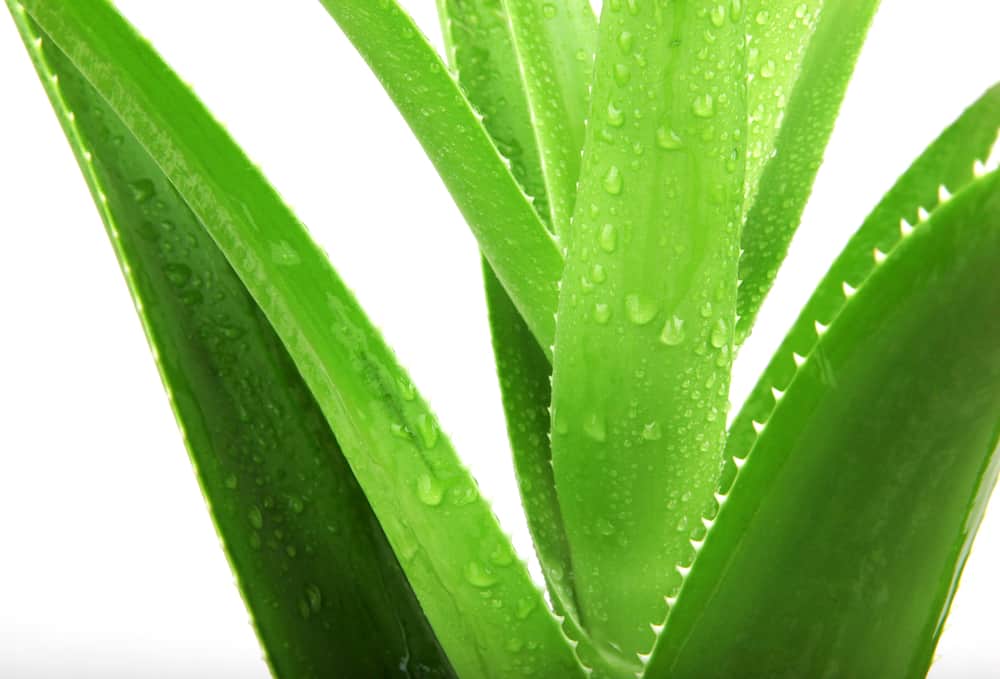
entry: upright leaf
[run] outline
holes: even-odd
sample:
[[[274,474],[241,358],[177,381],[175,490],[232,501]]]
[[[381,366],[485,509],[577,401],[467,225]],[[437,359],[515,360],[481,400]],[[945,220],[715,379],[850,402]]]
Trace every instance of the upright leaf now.
[[[388,348],[307,233],[257,171],[189,91],[104,0],[26,0],[22,5],[145,149],[221,251],[285,347],[337,440],[455,671],[462,677],[579,676],[581,669],[544,602],[464,467]]]
[[[50,39],[15,6],[13,16],[92,191],[129,284],[206,499],[272,670],[281,677],[376,676],[451,677],[455,676],[329,426],[273,329],[199,221],[134,136]]]
[[[484,280],[493,344],[516,475],[528,525],[556,610],[569,616],[572,623],[577,620],[572,567],[552,472],[550,439],[551,365],[490,268],[484,262]],[[499,0],[439,0],[439,10],[449,55],[467,97],[483,117],[483,123],[499,149],[510,161],[513,173],[533,200],[542,220],[550,222],[543,175],[526,94],[506,12]],[[581,40],[578,49],[588,49]],[[577,83],[583,91],[585,83]]]
[[[880,0],[780,0],[759,0],[750,3],[750,61],[752,78],[749,85],[752,143],[748,169],[748,186],[752,199],[747,205],[742,238],[738,307],[737,342],[741,342],[750,332],[764,298],[769,290],[801,219],[853,69]]]
[[[722,488],[724,502],[671,613],[647,671],[647,677],[729,677],[749,666],[766,676],[925,676],[973,537],[1000,470],[997,448],[1000,424],[1000,286],[994,273],[1000,264],[1000,173],[971,183],[887,252],[869,246],[868,257],[880,263],[860,280],[839,276],[852,271],[850,250],[837,262],[783,345],[735,425],[728,453],[735,461]],[[814,319],[834,285],[851,296],[828,327]],[[869,221],[851,245],[875,242]],[[976,121],[966,118],[942,138],[947,141],[958,128],[975,132]],[[941,141],[925,157],[950,155]],[[905,195],[905,177],[894,191],[896,199]],[[761,432],[754,438],[743,433],[751,427]]]
[[[541,154],[541,168],[545,182],[552,223],[558,235],[562,235],[569,225],[575,201],[588,105],[589,87],[598,27],[589,0],[559,0],[541,3],[536,0],[502,0],[514,39],[514,55],[522,77],[531,115],[530,120]]]
[[[553,382],[553,460],[556,483],[571,550],[581,620],[599,646],[638,667],[636,654],[649,652],[655,640],[651,624],[663,621],[666,595],[681,582],[674,566],[691,558],[687,537],[712,494],[721,467],[735,310],[746,118],[744,16],[714,2],[685,0],[669,3],[606,2],[602,15],[581,181],[559,300]]]
[[[561,253],[505,164],[481,123],[438,55],[395,0],[322,0],[323,4],[377,76],[431,159],[479,242],[481,252],[488,261],[545,352],[549,352],[554,334],[553,312],[558,295],[557,286],[562,267]]]

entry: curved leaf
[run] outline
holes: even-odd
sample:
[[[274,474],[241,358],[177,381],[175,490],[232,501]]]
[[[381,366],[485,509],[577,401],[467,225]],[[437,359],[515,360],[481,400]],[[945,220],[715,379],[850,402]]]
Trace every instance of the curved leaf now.
[[[690,0],[669,3],[606,3],[601,18],[592,97],[574,225],[567,236],[567,262],[560,293],[553,378],[553,461],[556,484],[570,545],[581,621],[600,648],[639,669],[638,653],[649,653],[655,639],[650,624],[665,617],[663,597],[679,583],[679,574],[663,566],[689,560],[688,525],[700,517],[718,479],[723,446],[736,297],[736,273],[743,194],[745,17],[714,2]]]
[[[561,236],[569,225],[576,197],[588,104],[590,80],[597,35],[597,26],[589,0],[560,0],[540,3],[535,0],[502,0],[514,39],[514,55],[519,68],[530,109],[530,122],[541,152],[541,168],[545,181],[551,218],[556,234]]]
[[[330,427],[382,527],[425,614],[457,673],[462,677],[577,676],[582,672],[572,651],[478,489],[390,351],[300,223],[192,94],[104,0],[27,0],[23,5],[147,152],[219,248],[280,339]]]
[[[372,69],[433,162],[476,237],[481,250],[545,352],[549,353],[554,333],[554,318],[562,260],[561,252],[506,166],[493,142],[438,55],[395,0],[322,0],[323,4]]]
[[[357,676],[455,676],[331,430],[274,331],[201,224],[125,126],[48,37],[15,8],[14,17],[95,198],[123,268],[209,507],[270,665],[277,677],[327,677],[339,672]]]
[[[752,123],[750,131],[752,145],[748,168],[749,190],[753,202],[748,202],[743,230],[738,307],[737,343],[749,335],[759,309],[773,281],[801,219],[853,69],[880,0],[786,0],[776,3],[766,0],[750,3],[753,20],[749,23],[751,35],[750,65],[753,75],[749,89]]]
[[[670,615],[647,671],[649,677],[728,677],[750,666],[761,676],[925,676],[971,542],[1000,469],[997,447],[1000,429],[1000,285],[995,273],[1000,263],[1000,174],[995,173],[969,185],[893,248],[858,289],[820,337],[789,382],[771,381],[776,404],[749,452],[731,444],[730,451],[741,466]],[[769,371],[764,380],[781,379]]]

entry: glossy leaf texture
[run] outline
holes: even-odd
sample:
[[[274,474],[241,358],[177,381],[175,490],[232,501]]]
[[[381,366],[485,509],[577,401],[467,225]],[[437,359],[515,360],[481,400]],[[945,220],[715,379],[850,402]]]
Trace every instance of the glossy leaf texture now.
[[[519,68],[530,111],[530,122],[541,153],[541,166],[550,208],[550,220],[557,235],[562,235],[568,227],[573,213],[588,106],[588,98],[597,34],[597,25],[589,0],[553,0],[541,3],[536,0],[502,0],[503,9],[508,17],[513,41],[515,62]]]
[[[748,169],[748,191],[751,199],[747,204],[741,244],[744,251],[740,259],[737,338],[739,344],[749,335],[761,304],[769,291],[801,219],[858,56],[880,0],[837,0],[779,1],[761,0],[748,3],[750,39],[749,63],[751,78],[749,85],[751,125],[750,130],[751,150]]]
[[[558,281],[562,268],[561,252],[508,168],[496,147],[441,59],[395,0],[320,0],[374,72],[434,164],[479,243],[480,249],[545,352],[549,352],[554,334],[553,310],[556,306]]]
[[[528,524],[555,610],[577,622],[572,565],[552,473],[550,436],[551,366],[500,283],[484,261],[484,283],[497,370],[518,485]],[[550,223],[541,162],[532,125],[532,119],[506,12],[499,0],[440,0],[438,4],[447,50],[462,87],[497,146],[510,162],[514,175],[533,200],[542,220]]]
[[[337,440],[451,665],[461,677],[578,676],[582,670],[558,626],[488,506],[418,393],[322,253],[269,185],[191,93],[104,0],[47,1],[29,0],[22,5],[144,148],[225,257],[287,351]]]
[[[734,327],[746,125],[744,14],[717,13],[718,3],[690,0],[668,3],[606,3],[601,17],[591,105],[574,223],[567,236],[567,262],[561,286],[554,357],[552,454],[556,484],[570,546],[581,621],[599,647],[639,669],[638,654],[650,652],[655,640],[651,625],[665,618],[664,597],[681,582],[675,566],[691,559],[688,535],[710,501],[721,469]]]
[[[760,418],[749,449],[737,429],[727,453],[735,458],[733,472],[721,488],[722,504],[673,609],[647,670],[647,677],[729,677],[749,666],[761,676],[925,676],[971,544],[1000,469],[997,447],[1000,428],[1000,285],[995,273],[1000,262],[1000,174],[994,173],[968,184],[887,252],[872,249],[868,255],[878,262],[828,326],[802,316],[737,422]],[[763,389],[771,391],[769,412],[763,413]]]
[[[355,676],[451,677],[455,676],[329,426],[274,331],[199,221],[131,133],[47,36],[15,8],[14,17],[95,198],[124,271],[209,507],[270,665],[277,677],[326,677],[343,672]]]

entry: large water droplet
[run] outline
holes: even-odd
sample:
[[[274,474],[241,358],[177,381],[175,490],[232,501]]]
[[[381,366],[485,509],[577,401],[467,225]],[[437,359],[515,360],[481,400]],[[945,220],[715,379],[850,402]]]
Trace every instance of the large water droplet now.
[[[308,584],[305,588],[305,598],[312,612],[318,612],[321,610],[323,601],[322,593],[319,587],[314,584]]]
[[[607,120],[609,125],[617,128],[623,126],[625,121],[624,112],[612,101],[608,103],[607,114]]]
[[[627,295],[625,301],[626,313],[630,321],[637,325],[645,325],[652,321],[658,313],[658,307],[655,301],[650,298],[637,293]]]
[[[685,337],[684,320],[675,315],[667,320],[660,335],[660,339],[662,343],[668,346],[678,346],[683,343]]]
[[[716,322],[713,326],[710,338],[711,344],[718,349],[728,346],[730,335],[728,325],[725,320],[720,318]]]
[[[658,147],[667,150],[677,150],[683,147],[683,140],[676,131],[665,126],[660,126],[656,132],[656,140]]]
[[[719,4],[710,11],[710,20],[713,25],[717,27],[721,27],[724,25],[726,17],[726,6]]]
[[[606,252],[611,253],[616,249],[617,243],[617,232],[616,227],[612,224],[606,224],[601,227],[599,234],[599,246]]]
[[[465,567],[465,576],[467,581],[476,588],[488,588],[496,584],[498,580],[496,576],[491,569],[476,561],[472,561]]]
[[[418,416],[416,427],[422,443],[425,448],[430,449],[436,445],[439,435],[439,431],[436,423],[434,419],[431,415],[425,413]]]
[[[628,31],[622,31],[618,37],[618,44],[620,49],[627,54],[631,53],[634,46],[634,35]]]
[[[416,487],[418,499],[425,505],[433,507],[440,505],[443,500],[444,494],[444,490],[442,486],[435,477],[425,472],[418,477]]]
[[[715,112],[715,106],[713,96],[706,93],[695,98],[695,99],[692,105],[692,110],[695,115],[702,118],[709,118],[713,116]]]
[[[612,195],[618,195],[622,192],[623,186],[623,181],[620,169],[616,165],[612,165],[605,176],[603,184],[605,190]]]
[[[628,66],[623,63],[617,63],[614,68],[614,81],[620,86],[624,86],[628,84],[631,78],[631,72]]]

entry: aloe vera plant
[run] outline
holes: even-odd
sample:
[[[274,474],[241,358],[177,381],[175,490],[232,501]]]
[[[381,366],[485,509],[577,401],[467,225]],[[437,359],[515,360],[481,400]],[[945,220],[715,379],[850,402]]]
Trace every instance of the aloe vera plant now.
[[[417,388],[310,235],[203,105],[107,0],[7,0],[8,7],[107,227],[225,550],[273,673],[281,677],[554,677],[923,676],[928,670],[969,549],[1000,469],[1000,173],[987,161],[1000,129],[1000,86],[983,93],[910,167],[871,212],[814,292],[741,409],[729,416],[732,361],[749,333],[799,221],[877,1],[607,0],[597,17],[584,0],[438,0],[447,54],[439,56],[395,0],[322,0],[322,4],[371,67],[431,160],[479,244],[497,368],[521,498],[546,585],[541,592]]]

